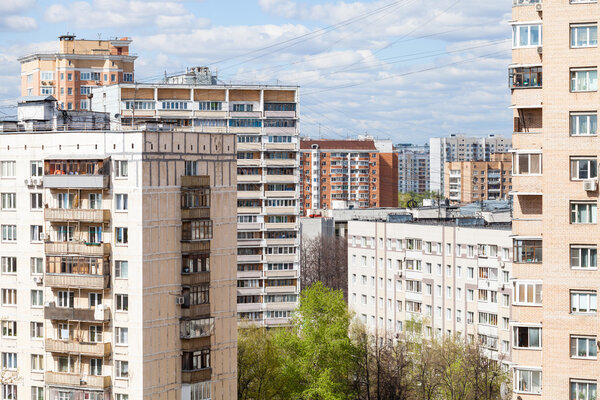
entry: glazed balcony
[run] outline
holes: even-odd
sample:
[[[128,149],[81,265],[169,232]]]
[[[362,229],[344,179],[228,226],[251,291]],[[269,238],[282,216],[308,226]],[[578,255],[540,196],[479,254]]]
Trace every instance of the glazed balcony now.
[[[210,176],[203,175],[205,176],[181,176],[181,186],[184,187],[191,188],[210,187]]]
[[[199,252],[210,252],[210,240],[206,240],[198,241],[181,241],[181,248],[182,252],[186,253]]]
[[[95,309],[69,308],[57,307],[55,302],[50,302],[44,308],[44,319],[65,321],[67,320],[72,321],[93,322],[106,321],[110,321],[110,309],[106,308],[102,311],[99,309],[97,313]]]
[[[187,371],[183,370],[182,373],[182,383],[190,384],[199,382],[208,381],[211,379],[212,370],[210,367],[205,369],[191,371]]]
[[[111,353],[111,342],[103,343],[93,343],[81,342],[74,340],[68,340],[46,339],[45,342],[45,351],[66,354],[79,354],[84,356],[97,357],[108,357]]]
[[[45,243],[45,249],[46,255],[59,255],[76,254],[88,256],[100,257],[109,256],[111,251],[111,247],[110,243],[91,243],[70,241],[64,242],[51,242],[49,241]]]
[[[181,211],[181,219],[205,219],[210,218],[210,208],[206,207],[207,208],[182,208]]]
[[[542,3],[542,0],[513,0],[513,7],[522,6],[528,6]]]
[[[45,383],[48,385],[55,385],[75,387],[83,387],[103,389],[111,387],[111,376],[99,376],[87,375],[76,373],[66,373],[49,371],[45,373]]]
[[[64,288],[74,288],[95,290],[96,289],[108,289],[110,281],[110,276],[106,275],[90,275],[80,274],[46,273],[45,278],[45,283],[47,287]]]
[[[187,285],[191,286],[196,285],[203,283],[210,283],[210,274],[209,270],[204,272],[192,273],[182,273],[181,275],[182,285]]]
[[[110,210],[96,209],[81,209],[77,208],[67,209],[45,208],[44,211],[44,220],[52,222],[72,222],[74,221],[88,223],[106,223],[110,221]]]

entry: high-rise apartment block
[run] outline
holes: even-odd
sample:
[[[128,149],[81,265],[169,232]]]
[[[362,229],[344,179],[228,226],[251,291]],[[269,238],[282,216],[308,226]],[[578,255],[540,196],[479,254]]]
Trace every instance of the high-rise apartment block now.
[[[430,154],[429,145],[420,146],[409,144],[399,144],[395,146],[398,157],[398,168],[399,174],[398,187],[399,193],[415,193],[422,194],[429,191],[430,179]]]
[[[471,218],[464,227],[459,219],[428,219],[420,221],[400,217],[397,222],[367,221],[348,221],[348,296],[349,306],[371,331],[383,337],[414,331],[429,337],[459,334],[469,341],[479,340],[490,356],[508,365],[510,361],[511,343],[510,323],[512,294],[511,275],[512,247],[510,224],[490,224],[475,227]],[[393,221],[393,215],[387,219]]]
[[[224,133],[206,133],[163,126],[161,130],[140,128],[107,131],[108,115],[86,111],[61,111],[51,99],[38,99],[20,106],[21,122],[6,122],[0,140],[0,162],[1,224],[0,257],[2,398],[121,400],[134,399],[230,399],[236,397],[236,243],[230,239],[235,236],[236,168],[235,135]]]
[[[500,136],[490,135],[487,137],[469,137],[462,135],[453,134],[448,137],[430,139],[430,190],[437,192],[441,194],[445,192],[444,183],[445,168],[447,162],[468,161],[490,161],[491,154],[508,152],[511,148],[511,139]]]
[[[122,84],[94,89],[92,110],[108,112],[116,126],[169,123],[195,131],[219,134],[235,134],[237,143],[237,170],[232,170],[237,176],[237,216],[238,226],[237,241],[238,253],[237,260],[238,274],[237,297],[239,318],[270,326],[287,324],[298,300],[299,248],[298,224],[299,212],[299,191],[298,88],[289,86],[244,86],[213,84],[208,80],[205,84],[173,83],[139,84]],[[220,150],[221,141],[210,143],[187,142],[180,145],[187,148],[201,146],[201,151]],[[189,82],[191,74],[198,73],[201,79],[210,76],[203,70],[191,70],[179,78],[170,76],[166,82]],[[233,151],[232,146],[224,151]]]
[[[372,139],[362,138],[358,140],[315,140],[307,139],[301,141],[301,150],[302,156],[300,168],[301,186],[300,192],[301,212],[308,216],[309,210],[339,208],[349,208],[398,207],[398,157],[390,145],[381,144]]]
[[[597,249],[599,240],[597,166],[599,151],[597,132],[598,95],[598,20],[600,16],[600,5],[596,0],[542,1],[527,0],[513,2],[513,63],[509,68],[510,86],[515,125],[513,137],[514,152],[513,167],[514,214],[513,233],[518,262],[514,264],[515,285],[521,292],[514,302],[512,315],[514,333],[530,339],[514,345],[514,393],[524,399],[596,399],[600,367],[598,363],[598,311],[597,300],[600,283],[597,267]]]
[[[445,188],[444,197],[450,200],[451,203],[462,204],[486,200],[507,200],[512,189],[512,180],[511,176],[512,168],[512,153],[495,153],[490,156],[490,161],[474,161],[450,162],[446,164],[444,180],[445,180]]]
[[[118,38],[111,40],[90,40],[76,39],[74,35],[59,36],[59,52],[38,52],[18,58],[21,65],[21,96],[28,96],[52,95],[58,100],[60,108],[68,110],[87,110],[90,106],[89,96],[93,87],[116,84],[122,82],[134,82],[134,62],[137,57],[129,53],[129,46],[132,41],[128,38]]]

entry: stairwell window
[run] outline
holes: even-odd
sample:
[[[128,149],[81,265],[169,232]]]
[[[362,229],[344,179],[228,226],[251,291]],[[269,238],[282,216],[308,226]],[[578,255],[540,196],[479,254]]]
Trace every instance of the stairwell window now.
[[[571,25],[571,48],[596,47],[598,43],[597,34],[597,24],[578,24],[576,25]]]
[[[570,265],[572,269],[597,269],[597,246],[587,246],[571,245],[570,254]]]
[[[571,113],[570,118],[570,132],[571,136],[595,136],[597,133],[597,112],[586,112],[584,113]]]
[[[588,179],[597,178],[597,162],[596,158],[587,158],[571,157],[571,180],[583,180]]]
[[[595,314],[597,311],[597,295],[596,291],[571,291],[571,312],[581,314]]]
[[[597,68],[584,68],[580,69],[571,69],[571,92],[584,92],[597,91],[598,87],[597,72]]]
[[[571,202],[571,224],[597,224],[597,203],[581,202]]]
[[[542,45],[542,24],[521,24],[519,25],[513,25],[513,48],[519,48],[536,47]]]

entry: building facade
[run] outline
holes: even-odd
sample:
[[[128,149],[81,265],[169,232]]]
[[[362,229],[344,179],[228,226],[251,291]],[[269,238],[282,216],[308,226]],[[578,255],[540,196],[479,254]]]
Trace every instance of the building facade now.
[[[236,231],[235,208],[235,136],[171,130],[155,131],[141,130],[107,131],[88,123],[85,130],[74,128],[68,132],[37,128],[34,132],[21,125],[19,132],[4,132],[0,137],[1,242],[1,317],[2,398],[123,400],[132,399],[230,399],[236,397],[236,252],[236,244],[230,240]],[[77,120],[79,111],[70,113],[70,119]]]
[[[509,365],[511,352],[510,309],[512,298],[511,274],[512,246],[510,224],[491,224],[487,226],[460,226],[460,220],[433,220],[413,222],[348,221],[348,286],[349,306],[371,331],[383,336],[418,330],[426,337],[460,334],[470,341],[479,340],[491,356]]]
[[[137,57],[129,53],[129,46],[132,41],[128,38],[117,38],[113,40],[92,40],[76,39],[74,35],[59,36],[59,48],[58,52],[33,53],[19,58],[21,65],[21,96],[30,96],[52,95],[58,100],[60,108],[68,110],[86,110],[90,108],[90,100],[89,95],[93,87],[116,84],[122,82],[134,82],[134,62]]]
[[[409,144],[399,144],[395,146],[398,154],[398,173],[399,177],[398,184],[398,189],[400,193],[415,193],[422,194],[429,191],[430,179],[430,156],[429,145],[420,146]]]
[[[600,284],[597,268],[597,249],[600,230],[597,223],[597,160],[599,153],[597,142],[598,66],[597,29],[600,7],[596,1],[515,1],[512,11],[513,45],[513,63],[509,69],[512,108],[514,112],[514,133],[513,186],[515,209],[513,228],[515,246],[522,248],[518,263],[514,264],[515,285],[527,288],[527,295],[515,301],[513,308],[514,326],[531,335],[539,336],[539,340],[526,342],[514,349],[514,393],[524,399],[596,399],[600,367],[597,362],[598,328],[597,296]]]
[[[349,208],[398,207],[398,155],[392,151],[390,142],[389,148],[390,152],[383,152],[379,150],[376,141],[371,139],[349,140],[313,140],[307,139],[301,141],[301,156],[300,175],[301,179],[300,198],[301,202],[300,209],[304,215],[309,215],[310,210],[340,208]]]
[[[511,148],[511,139],[500,136],[492,135],[485,137],[469,137],[462,135],[453,134],[448,137],[430,139],[430,190],[440,193],[444,193],[444,179],[446,162],[469,161],[490,161],[491,154],[508,152]]]
[[[298,281],[299,267],[299,190],[298,91],[296,87],[278,86],[193,85],[187,84],[122,84],[95,89],[92,109],[120,115],[118,121],[113,121],[113,125],[122,126],[144,124],[171,124],[188,128],[194,131],[221,134],[235,134],[237,142],[237,211],[238,223],[237,246],[238,286],[238,318],[271,326],[286,324],[297,305],[299,286]],[[199,146],[199,143],[186,143],[185,146]],[[183,77],[189,81],[192,70]],[[177,81],[176,77],[168,78]]]
[[[450,162],[446,164],[444,180],[444,197],[454,204],[465,204],[477,201],[490,200],[507,200],[512,189],[512,153],[497,153],[490,156],[490,161],[476,161]]]

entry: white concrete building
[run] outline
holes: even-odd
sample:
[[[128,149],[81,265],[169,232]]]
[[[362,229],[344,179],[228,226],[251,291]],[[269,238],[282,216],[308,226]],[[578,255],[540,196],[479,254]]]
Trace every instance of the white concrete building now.
[[[512,246],[510,224],[494,224],[486,226],[465,226],[474,219],[442,220],[428,219],[410,222],[410,216],[406,216],[408,222],[352,221],[348,222],[348,288],[349,306],[370,330],[382,336],[391,335],[415,329],[414,322],[420,322],[423,336],[461,334],[469,340],[479,339],[492,356],[509,363],[511,347],[510,309],[512,298],[511,270]]]

